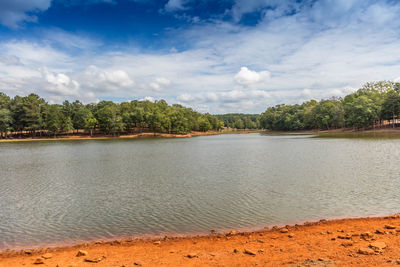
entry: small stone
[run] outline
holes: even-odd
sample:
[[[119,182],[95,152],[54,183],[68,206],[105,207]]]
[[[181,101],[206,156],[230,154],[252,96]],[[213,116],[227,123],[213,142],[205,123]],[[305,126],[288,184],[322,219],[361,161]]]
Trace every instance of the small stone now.
[[[94,244],[103,244],[105,242],[101,241],[95,241]]]
[[[351,236],[347,234],[348,235],[338,235],[337,238],[342,239],[351,239]]]
[[[142,266],[142,263],[138,262],[137,262],[132,263],[136,266]]]
[[[295,235],[292,233],[291,232],[288,236],[289,238],[293,238]]]
[[[161,243],[161,241],[154,241],[153,244],[158,245],[162,244]]]
[[[233,230],[226,235],[230,236],[235,235],[237,232]]]
[[[88,252],[84,250],[79,250],[77,254],[76,253],[76,257],[87,256],[88,254]]]
[[[53,255],[51,253],[47,253],[41,256],[41,257],[45,259],[49,259],[52,258]]]
[[[348,247],[353,246],[353,242],[351,241],[345,241],[347,242],[343,242],[341,245],[344,247]]]
[[[375,233],[378,234],[385,234],[385,232],[381,230],[377,229]]]
[[[24,251],[24,253],[28,255],[31,255],[32,254],[32,250],[28,250],[30,249]]]
[[[190,253],[186,256],[189,258],[193,258],[198,257],[198,255],[194,253]]]
[[[244,252],[246,254],[254,256],[257,254],[251,250],[247,249],[245,249]]]
[[[385,225],[385,228],[388,229],[396,229],[396,226],[392,225]]]
[[[239,250],[235,248],[233,251],[234,253],[238,253],[239,251]]]
[[[259,239],[255,240],[260,243],[264,243],[264,241]]]
[[[106,258],[103,256],[102,257],[92,258],[85,258],[84,262],[85,261],[86,262],[97,263],[103,260],[104,259]]]
[[[374,242],[369,245],[369,247],[375,250],[380,250],[378,251],[385,249],[387,246],[385,242],[376,241],[378,242]]]
[[[35,258],[34,264],[44,264],[44,262],[43,258],[37,258],[36,260]]]
[[[279,231],[282,233],[288,233],[288,229],[287,228],[283,228]]]
[[[364,255],[371,255],[375,254],[375,251],[369,248],[359,248],[358,253]]]
[[[258,250],[259,253],[263,253],[265,251],[261,249]]]

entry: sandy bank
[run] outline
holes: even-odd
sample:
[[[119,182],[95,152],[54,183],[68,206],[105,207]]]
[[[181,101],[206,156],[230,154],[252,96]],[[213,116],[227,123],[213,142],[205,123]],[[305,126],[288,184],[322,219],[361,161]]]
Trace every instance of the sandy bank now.
[[[209,266],[355,266],[391,266],[400,265],[400,219],[398,215],[391,215],[386,217],[346,219],[328,221],[324,220],[314,223],[310,223],[254,232],[238,233],[233,232],[229,234],[215,233],[201,237],[190,237],[178,238],[168,237],[160,239],[138,239],[118,240],[110,242],[94,242],[81,244],[73,247],[60,247],[48,249],[17,251],[8,251],[0,253],[0,266],[34,266],[34,261],[43,262],[37,266]],[[79,250],[88,255],[76,256]],[[87,261],[99,261],[94,263]]]
[[[44,137],[28,138],[1,139],[0,138],[0,142],[15,142],[38,141],[49,141],[72,140],[91,140],[114,139],[124,139],[147,138],[185,138],[197,136],[222,134],[222,132],[213,131],[203,132],[198,132],[194,131],[187,134],[178,134],[158,133],[146,132],[134,134],[130,134],[117,136],[103,135],[97,135],[92,137],[85,135],[72,135],[64,136],[53,138]]]

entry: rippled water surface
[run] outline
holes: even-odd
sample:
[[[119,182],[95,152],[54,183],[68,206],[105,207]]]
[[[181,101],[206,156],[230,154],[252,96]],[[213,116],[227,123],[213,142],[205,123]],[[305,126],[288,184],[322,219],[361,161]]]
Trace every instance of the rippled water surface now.
[[[211,229],[247,228],[332,217],[376,215],[398,212],[400,204],[400,139],[349,139],[311,138],[307,136],[274,136],[255,134],[210,136],[182,139],[157,139],[0,143],[0,249],[32,246],[146,234],[183,233],[207,232]]]

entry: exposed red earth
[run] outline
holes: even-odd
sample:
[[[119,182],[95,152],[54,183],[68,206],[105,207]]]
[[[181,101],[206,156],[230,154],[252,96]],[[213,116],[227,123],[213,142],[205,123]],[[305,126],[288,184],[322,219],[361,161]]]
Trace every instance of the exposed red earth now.
[[[0,266],[57,266],[61,267],[72,266],[240,266],[391,266],[400,265],[400,220],[399,215],[390,215],[386,217],[328,220],[300,225],[287,226],[282,228],[276,227],[260,231],[239,233],[233,231],[229,233],[212,233],[206,236],[186,237],[167,237],[156,239],[129,239],[107,242],[99,241],[63,247],[37,249],[33,250],[7,251],[0,253]]]

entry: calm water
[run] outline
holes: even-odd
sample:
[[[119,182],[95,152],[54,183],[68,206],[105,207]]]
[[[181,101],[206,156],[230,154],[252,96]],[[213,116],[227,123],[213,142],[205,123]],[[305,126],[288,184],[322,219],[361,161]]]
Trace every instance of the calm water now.
[[[392,213],[400,211],[400,139],[347,139],[313,138],[306,136],[272,136],[256,134],[208,136],[184,139],[157,139],[0,143],[0,249],[32,246],[146,234],[183,233],[198,233],[207,232],[211,229],[248,228],[333,217],[375,215]]]

